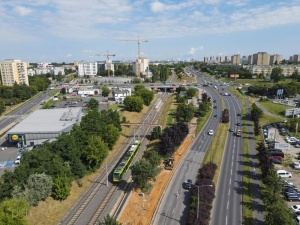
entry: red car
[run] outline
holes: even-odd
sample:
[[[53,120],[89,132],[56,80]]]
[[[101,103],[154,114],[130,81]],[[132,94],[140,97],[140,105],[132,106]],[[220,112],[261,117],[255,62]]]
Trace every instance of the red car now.
[[[280,156],[272,156],[269,158],[273,160],[276,159],[282,161],[283,158]]]

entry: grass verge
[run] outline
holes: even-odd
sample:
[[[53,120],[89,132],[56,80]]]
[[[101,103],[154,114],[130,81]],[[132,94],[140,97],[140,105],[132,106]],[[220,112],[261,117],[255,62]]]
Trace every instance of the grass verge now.
[[[274,113],[272,114],[276,114],[280,116],[285,116],[285,110],[290,108],[294,108],[293,107],[287,106],[280,104],[273,103],[273,101],[260,101],[259,103],[268,111]]]

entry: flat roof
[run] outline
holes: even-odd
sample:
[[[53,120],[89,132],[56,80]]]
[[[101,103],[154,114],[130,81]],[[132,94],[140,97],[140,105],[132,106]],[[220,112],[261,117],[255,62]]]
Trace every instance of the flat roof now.
[[[82,107],[74,107],[72,108],[48,109],[43,109],[37,110],[29,115],[28,117],[23,120],[7,132],[7,134],[40,133],[57,133],[61,132],[69,127],[75,125],[73,124],[81,122],[81,117]]]

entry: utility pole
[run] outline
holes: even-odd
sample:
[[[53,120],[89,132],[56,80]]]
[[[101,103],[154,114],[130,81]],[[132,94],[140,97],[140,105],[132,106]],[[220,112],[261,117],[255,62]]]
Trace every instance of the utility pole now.
[[[137,76],[140,77],[140,57],[141,59],[140,52],[140,43],[143,42],[150,42],[147,40],[141,40],[139,36],[138,37],[137,39],[116,39],[114,40],[127,41],[134,41],[138,43],[138,52],[137,67],[138,67],[137,72]]]
[[[107,65],[108,77],[110,77],[111,64],[109,56],[113,56],[113,57],[117,54],[109,54],[109,50],[107,50],[107,54],[96,54],[96,56],[107,56],[106,65]]]

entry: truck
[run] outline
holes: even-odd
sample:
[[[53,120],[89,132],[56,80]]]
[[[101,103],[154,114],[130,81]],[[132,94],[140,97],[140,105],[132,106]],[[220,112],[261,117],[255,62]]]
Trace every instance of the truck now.
[[[237,130],[236,135],[237,136],[242,136],[242,131],[241,130]]]

